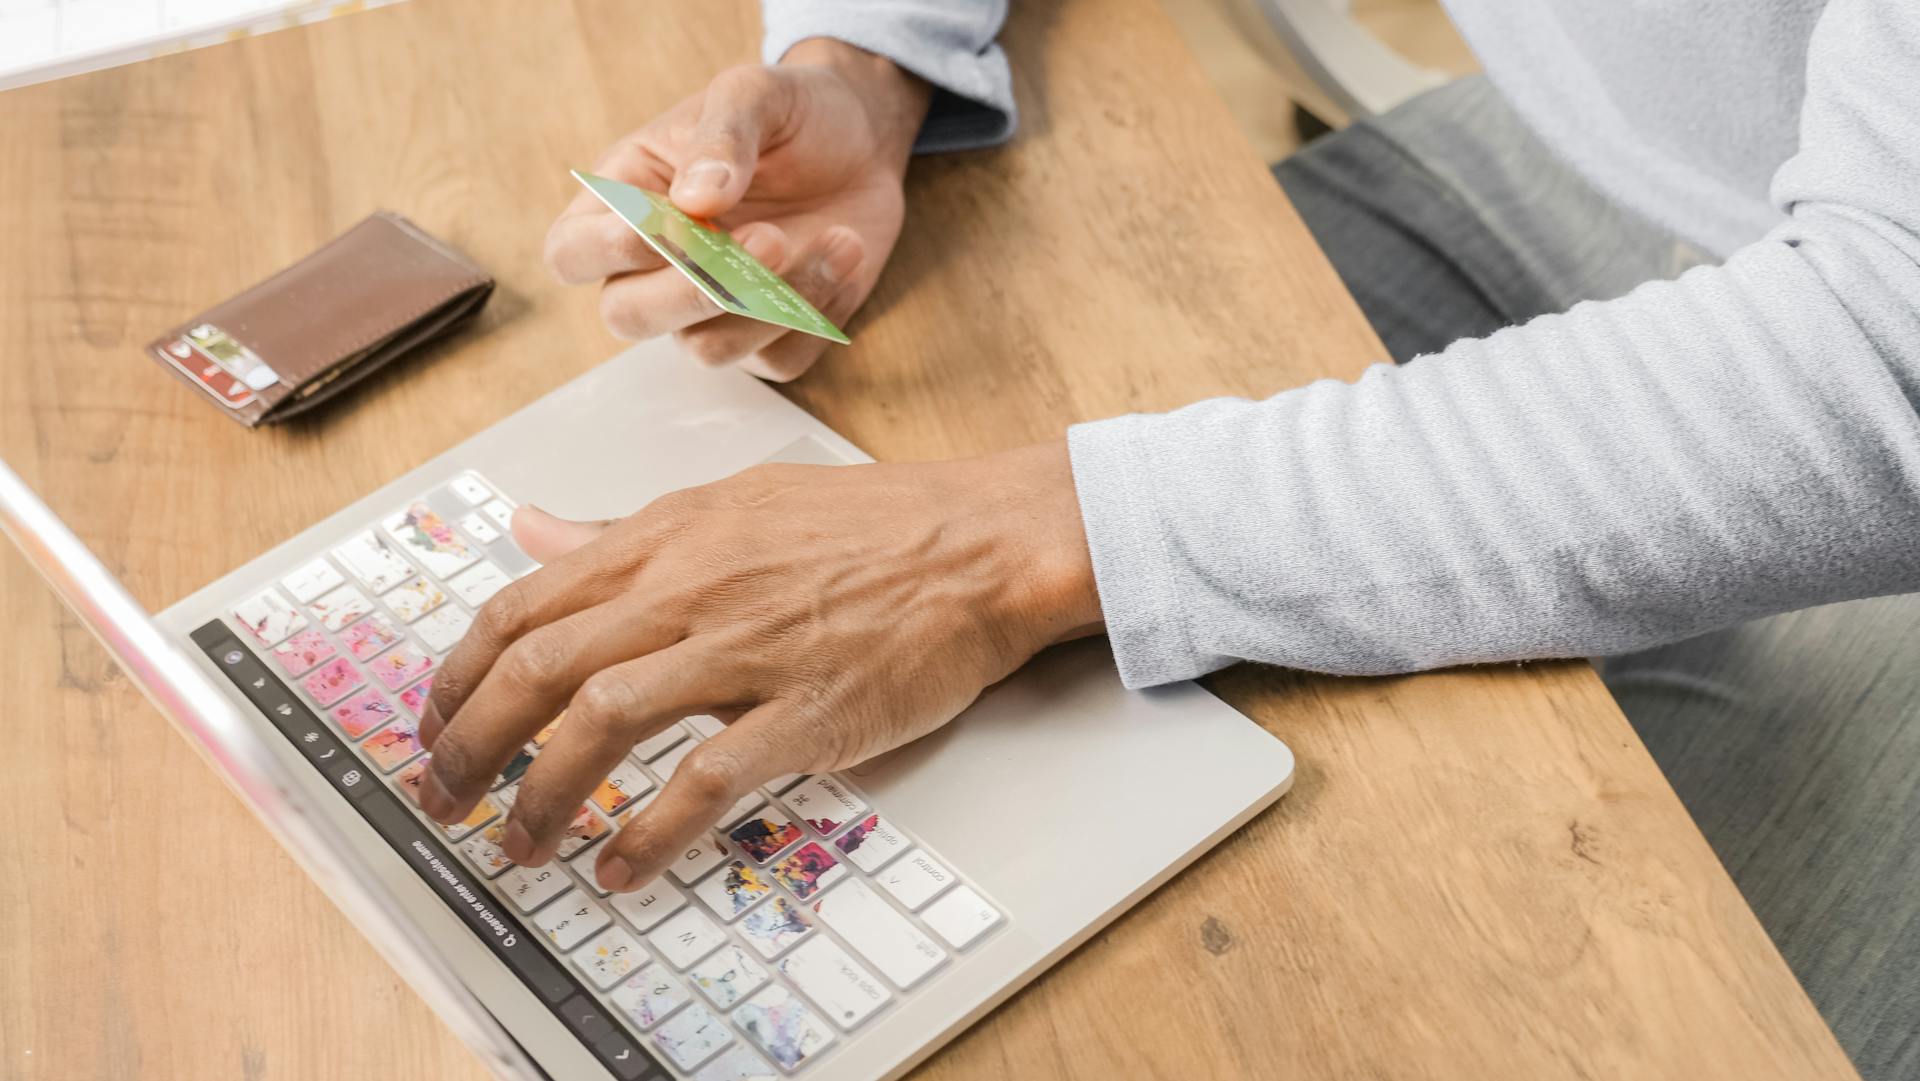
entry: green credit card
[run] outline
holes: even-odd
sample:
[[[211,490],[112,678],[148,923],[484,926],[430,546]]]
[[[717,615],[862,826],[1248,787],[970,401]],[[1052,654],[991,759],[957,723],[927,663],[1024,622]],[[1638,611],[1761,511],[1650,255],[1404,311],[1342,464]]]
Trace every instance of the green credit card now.
[[[777,274],[765,267],[728,233],[706,226],[675,207],[666,196],[574,169],[572,174],[722,310],[845,344],[850,339]]]

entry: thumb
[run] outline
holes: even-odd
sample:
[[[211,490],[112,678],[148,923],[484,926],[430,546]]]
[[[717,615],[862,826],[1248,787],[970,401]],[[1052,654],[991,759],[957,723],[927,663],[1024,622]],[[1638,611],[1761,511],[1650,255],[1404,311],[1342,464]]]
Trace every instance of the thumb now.
[[[524,505],[515,510],[512,520],[513,540],[535,561],[544,564],[550,563],[595,539],[610,523],[603,521],[582,522],[560,518],[531,505]]]
[[[704,95],[698,120],[684,145],[683,166],[678,169],[668,194],[679,208],[692,215],[711,218],[726,212],[739,202],[750,185],[762,146],[787,125],[794,104],[791,84],[783,75],[764,67],[749,66],[730,69],[716,77]]]

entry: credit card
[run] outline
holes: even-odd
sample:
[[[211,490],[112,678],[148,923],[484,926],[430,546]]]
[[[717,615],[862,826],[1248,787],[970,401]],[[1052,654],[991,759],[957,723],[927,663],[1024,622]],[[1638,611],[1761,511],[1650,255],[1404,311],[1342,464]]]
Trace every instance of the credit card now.
[[[573,175],[722,310],[845,344],[850,339],[780,277],[760,263],[726,232],[708,227],[678,209],[663,195],[574,169]]]
[[[262,390],[281,381],[279,375],[261,360],[259,356],[219,328],[210,324],[202,324],[187,331],[186,337],[196,349],[250,389]]]
[[[240,408],[254,401],[256,396],[253,391],[214,360],[202,353],[187,338],[179,338],[161,347],[158,351],[171,364],[222,404],[230,408]]]

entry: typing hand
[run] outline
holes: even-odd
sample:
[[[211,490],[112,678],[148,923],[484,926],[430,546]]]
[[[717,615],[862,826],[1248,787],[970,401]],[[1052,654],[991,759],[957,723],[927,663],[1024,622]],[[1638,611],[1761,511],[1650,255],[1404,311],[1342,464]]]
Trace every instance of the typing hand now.
[[[626,891],[651,881],[749,791],[783,774],[842,769],[935,729],[1049,643],[1097,631],[1101,616],[1066,450],[1057,442],[972,460],[914,465],[762,466],[714,484],[675,493],[616,523],[575,524],[523,507],[514,520],[514,537],[546,566],[495,595],[437,674],[421,733],[433,756],[421,790],[422,809],[443,823],[461,821],[522,746],[564,708],[565,718],[523,777],[504,832],[504,851],[518,864],[539,865],[551,858],[584,799],[636,744],[689,715],[710,714],[730,723],[684,758],[659,796],[600,848],[596,870],[602,887]]]
[[[669,195],[682,210],[727,228],[754,256],[784,277],[836,325],[843,325],[869,294],[899,235],[904,211],[902,177],[931,93],[926,84],[884,59],[830,39],[809,39],[794,47],[779,65],[740,67],[722,73],[706,88],[614,145],[594,172]],[[691,354],[707,364],[740,363],[756,376],[779,381],[794,379],[812,365],[827,344],[821,339],[723,313],[590,194],[583,192],[555,223],[547,239],[546,259],[555,276],[569,285],[603,281],[601,317],[614,336],[634,341],[672,332]]]

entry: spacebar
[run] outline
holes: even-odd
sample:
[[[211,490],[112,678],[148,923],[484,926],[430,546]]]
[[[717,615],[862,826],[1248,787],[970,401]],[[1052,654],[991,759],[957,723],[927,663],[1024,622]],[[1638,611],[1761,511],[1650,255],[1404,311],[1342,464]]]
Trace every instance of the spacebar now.
[[[542,948],[499,912],[492,898],[463,871],[391,794],[377,788],[356,802],[359,810],[409,866],[446,901],[450,908],[549,1004],[561,1002],[577,990],[577,985]]]

